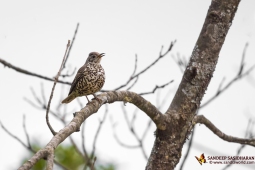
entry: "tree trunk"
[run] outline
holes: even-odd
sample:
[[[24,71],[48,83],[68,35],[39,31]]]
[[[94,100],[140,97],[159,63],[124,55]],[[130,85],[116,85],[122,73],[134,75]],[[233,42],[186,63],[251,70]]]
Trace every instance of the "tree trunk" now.
[[[202,29],[193,51],[188,65],[185,71],[181,82],[173,100],[165,115],[165,119],[166,129],[164,130],[157,129],[155,142],[148,162],[145,170],[154,170],[158,169],[163,170],[170,170],[175,168],[181,157],[182,148],[193,127],[192,121],[200,106],[200,103],[211,79],[217,63],[220,51],[232,22],[240,0],[212,0]]]

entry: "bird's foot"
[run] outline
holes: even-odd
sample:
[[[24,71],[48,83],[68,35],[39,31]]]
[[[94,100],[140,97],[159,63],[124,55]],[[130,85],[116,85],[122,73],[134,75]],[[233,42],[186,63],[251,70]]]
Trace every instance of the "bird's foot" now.
[[[93,94],[94,98],[91,100],[97,100],[100,104],[102,101],[102,100],[98,98],[95,94]]]

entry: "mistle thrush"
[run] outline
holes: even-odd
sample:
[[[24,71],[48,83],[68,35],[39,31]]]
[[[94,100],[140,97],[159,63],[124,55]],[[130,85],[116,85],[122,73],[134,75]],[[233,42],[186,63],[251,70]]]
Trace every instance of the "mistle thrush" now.
[[[71,87],[68,96],[61,102],[64,103],[70,103],[74,98],[82,96],[86,96],[89,103],[89,99],[87,97],[87,95],[88,95],[92,94],[96,99],[95,93],[99,91],[103,87],[105,80],[105,73],[103,68],[100,63],[101,59],[104,55],[104,53],[98,54],[100,53],[95,52],[91,52],[88,57],[85,63],[78,71],[71,85]]]

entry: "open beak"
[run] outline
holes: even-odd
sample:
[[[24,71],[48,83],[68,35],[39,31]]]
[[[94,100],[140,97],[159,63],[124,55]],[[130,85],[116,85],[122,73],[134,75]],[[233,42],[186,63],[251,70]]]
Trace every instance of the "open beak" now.
[[[102,57],[106,54],[104,53],[102,53],[98,56]]]

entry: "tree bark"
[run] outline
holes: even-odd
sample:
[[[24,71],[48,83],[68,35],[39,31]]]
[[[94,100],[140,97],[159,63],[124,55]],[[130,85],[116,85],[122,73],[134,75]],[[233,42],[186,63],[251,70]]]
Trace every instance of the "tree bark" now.
[[[170,170],[175,168],[181,157],[182,148],[193,127],[192,121],[200,106],[200,103],[211,79],[217,63],[219,55],[221,49],[238,7],[240,0],[212,0],[203,26],[193,51],[188,65],[185,71],[180,84],[174,98],[165,115],[165,119],[166,129],[164,130],[157,129],[155,142],[148,162],[145,170],[154,170],[158,169],[163,170]]]

